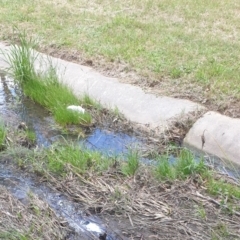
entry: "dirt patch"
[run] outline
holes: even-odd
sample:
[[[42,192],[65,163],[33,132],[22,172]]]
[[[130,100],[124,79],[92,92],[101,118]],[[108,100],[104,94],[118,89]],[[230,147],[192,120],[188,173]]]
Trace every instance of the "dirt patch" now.
[[[54,45],[40,48],[41,51],[54,57],[92,67],[93,68],[106,76],[118,78],[122,83],[129,83],[141,87],[144,91],[160,96],[168,96],[176,98],[187,99],[202,104],[208,109],[235,118],[240,118],[240,104],[239,99],[233,96],[229,96],[221,92],[218,93],[214,86],[202,86],[198,83],[194,84],[194,83],[189,84],[188,79],[170,79],[160,75],[158,76],[150,72],[142,73],[136,71],[128,64],[120,60],[116,60],[112,59],[106,60],[106,58],[99,56],[95,58],[90,58],[81,52],[76,50],[59,48]],[[214,95],[210,93],[214,91]],[[174,84],[171,82],[174,81]]]

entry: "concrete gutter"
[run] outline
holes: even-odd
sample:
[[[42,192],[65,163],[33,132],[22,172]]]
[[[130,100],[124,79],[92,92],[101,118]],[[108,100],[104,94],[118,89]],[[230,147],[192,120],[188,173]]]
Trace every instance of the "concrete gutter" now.
[[[117,108],[125,117],[131,121],[139,124],[146,125],[153,129],[157,128],[163,131],[170,125],[172,119],[180,119],[191,112],[205,108],[198,104],[188,100],[177,99],[163,96],[161,97],[146,93],[139,87],[119,82],[116,78],[106,77],[89,67],[84,66],[59,59],[40,54],[43,59],[50,59],[53,65],[57,66],[58,74],[62,82],[72,89],[73,93],[79,97],[86,93],[91,97],[95,99],[105,106],[112,109]],[[202,151],[218,156],[218,157],[230,160],[240,165],[240,119],[232,119],[214,112],[207,112],[202,118],[198,119],[188,133],[184,141],[185,145],[189,146]],[[8,66],[4,61],[3,56],[0,57],[0,69],[4,69]],[[10,47],[0,43],[0,51],[8,51]],[[204,131],[206,141],[203,149],[201,138]],[[38,64],[38,70],[45,67]]]

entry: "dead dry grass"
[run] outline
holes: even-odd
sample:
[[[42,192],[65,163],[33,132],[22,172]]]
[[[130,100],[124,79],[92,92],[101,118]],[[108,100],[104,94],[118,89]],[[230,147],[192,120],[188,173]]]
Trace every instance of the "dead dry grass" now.
[[[211,197],[206,193],[200,176],[193,176],[185,181],[165,182],[160,183],[153,178],[151,173],[146,169],[141,169],[136,176],[129,178],[124,178],[118,170],[113,168],[107,173],[100,175],[96,175],[90,173],[84,176],[73,173],[74,169],[68,165],[69,173],[65,179],[61,181],[48,174],[48,179],[52,185],[66,194],[75,201],[80,202],[84,205],[85,211],[88,215],[96,214],[109,221],[110,226],[113,219],[121,229],[122,234],[118,234],[120,238],[135,239],[200,239],[204,240],[209,239],[240,239],[239,225],[240,215],[238,209],[234,210],[227,207],[221,202],[221,199]],[[238,206],[240,202],[236,199],[232,199],[232,206]]]
[[[16,240],[20,239],[22,240],[35,239],[54,240],[65,239],[71,231],[65,224],[62,220],[59,219],[48,205],[48,204],[44,202],[34,195],[31,196],[27,205],[24,204],[18,200],[4,187],[0,185],[1,196],[0,197],[0,239],[12,240]]]

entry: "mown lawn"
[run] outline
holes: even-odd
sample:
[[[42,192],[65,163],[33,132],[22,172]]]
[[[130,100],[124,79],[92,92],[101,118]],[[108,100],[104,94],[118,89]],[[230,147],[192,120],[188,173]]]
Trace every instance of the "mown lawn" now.
[[[208,95],[219,98],[223,96],[240,97],[240,68],[239,64],[240,48],[240,0],[223,0],[219,1],[197,0],[193,1],[183,0],[123,0],[119,1],[107,0],[56,0],[50,1],[44,0],[40,1],[34,0],[0,0],[0,36],[2,40],[11,38],[13,33],[13,26],[17,27],[20,31],[25,29],[27,34],[38,38],[42,46],[51,46],[82,51],[86,57],[94,58],[102,55],[106,61],[120,59],[129,64],[131,68],[146,76],[152,76],[152,78],[167,82],[171,89],[177,82],[179,88],[188,86],[199,86],[207,91]]]

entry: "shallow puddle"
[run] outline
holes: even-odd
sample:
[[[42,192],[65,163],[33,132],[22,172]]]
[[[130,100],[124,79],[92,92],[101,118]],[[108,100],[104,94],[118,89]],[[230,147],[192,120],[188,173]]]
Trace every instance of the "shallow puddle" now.
[[[0,90],[0,113],[4,121],[16,128],[20,122],[25,122],[29,128],[35,132],[36,136],[36,142],[39,147],[47,147],[56,142],[69,139],[73,140],[90,149],[100,151],[105,154],[113,156],[121,154],[127,153],[129,147],[137,144],[138,140],[134,137],[121,133],[117,134],[105,129],[94,129],[92,133],[84,139],[79,140],[78,136],[63,134],[63,132],[46,110],[26,97],[22,96],[21,92],[14,83],[12,79],[1,73]],[[68,222],[69,226],[73,228],[78,235],[77,239],[99,239],[99,236],[103,235],[105,240],[120,239],[117,234],[107,228],[97,216],[86,216],[83,211],[83,205],[72,202],[60,193],[52,190],[48,186],[36,184],[33,179],[27,178],[21,174],[12,170],[6,165],[2,165],[0,169],[0,184],[4,186],[18,199],[27,204],[31,192],[35,194],[44,201],[46,201],[58,216],[63,218]]]
[[[7,120],[12,119],[11,115],[15,117],[15,124],[22,122],[22,121],[26,123],[29,128],[35,132],[36,136],[36,142],[39,147],[46,147],[50,145],[54,142],[69,138],[72,140],[78,141],[82,144],[83,143],[87,148],[100,151],[105,154],[110,155],[117,155],[128,152],[129,147],[135,147],[141,142],[134,137],[121,133],[115,133],[111,131],[104,129],[94,129],[92,133],[87,136],[86,138],[79,141],[77,135],[68,135],[64,133],[49,115],[48,111],[36,103],[27,98],[22,96],[21,92],[14,83],[14,82],[11,78],[7,77],[3,74],[0,74],[1,78],[0,87],[0,111],[1,115],[6,115],[6,111],[8,113]]]
[[[107,228],[98,217],[94,216],[88,216],[84,213],[82,204],[75,203],[69,200],[62,194],[58,192],[54,191],[48,187],[44,185],[36,184],[33,179],[24,176],[18,172],[15,172],[6,165],[1,165],[0,170],[0,184],[4,186],[18,199],[26,205],[30,199],[31,194],[35,194],[42,200],[48,203],[49,206],[53,209],[57,216],[62,218],[68,222],[69,226],[75,230],[75,235],[74,239],[99,239],[99,236],[106,234],[106,240],[114,240],[122,239],[117,236],[113,231]]]
[[[115,133],[106,129],[95,128],[85,139],[78,140],[78,136],[63,134],[63,132],[46,110],[37,104],[22,95],[12,79],[0,72],[0,114],[4,120],[17,128],[18,124],[23,121],[36,133],[36,142],[39,147],[48,147],[53,143],[65,139],[71,139],[88,148],[93,150],[97,150],[109,156],[123,155],[127,153],[129,148],[137,148],[143,143],[135,137],[120,133]],[[107,233],[104,239],[123,239],[116,234],[102,223],[100,219],[95,216],[86,216],[83,211],[83,205],[69,201],[66,197],[44,185],[35,184],[33,179],[27,178],[18,173],[12,171],[2,164],[0,171],[0,184],[5,186],[17,198],[23,202],[27,203],[29,192],[32,192],[48,203],[58,216],[64,218],[80,237],[76,239],[89,239],[99,238],[100,235]],[[225,172],[235,177],[232,172],[226,170]],[[142,159],[146,163],[153,163],[147,159]],[[175,159],[171,157],[171,162],[175,163]],[[219,169],[225,169],[220,165]]]

